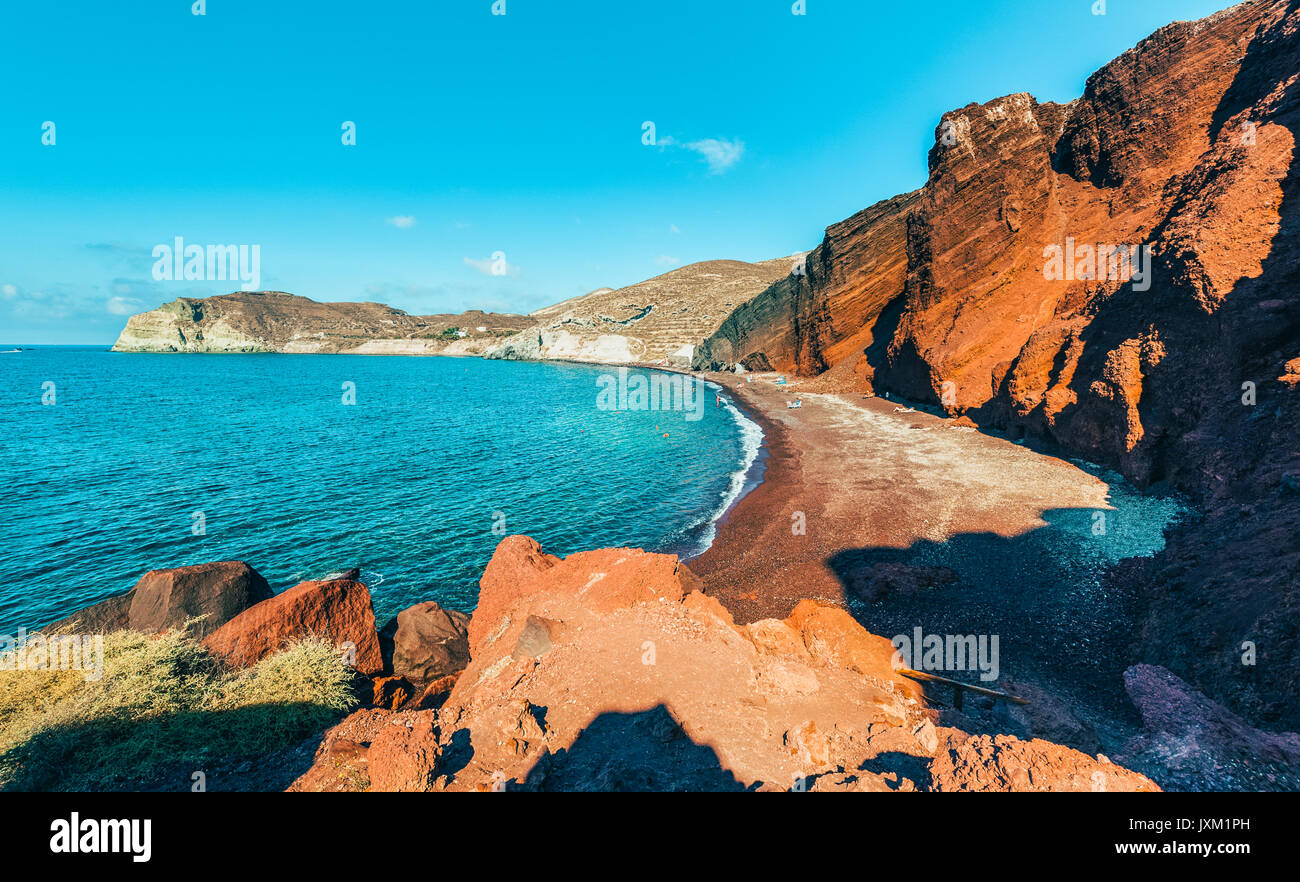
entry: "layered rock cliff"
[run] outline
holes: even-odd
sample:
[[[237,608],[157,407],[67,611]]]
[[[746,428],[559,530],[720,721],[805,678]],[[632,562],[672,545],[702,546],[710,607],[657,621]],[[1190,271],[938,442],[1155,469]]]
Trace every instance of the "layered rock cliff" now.
[[[486,357],[529,360],[570,360],[609,363],[669,363],[688,367],[699,344],[716,331],[733,310],[750,300],[777,279],[790,273],[802,256],[750,263],[728,259],[695,263],[619,290],[601,289],[531,313],[537,325],[489,350]]]
[[[905,247],[907,214],[917,204],[918,192],[881,202],[828,229],[825,238],[795,269],[733,312],[702,345],[694,358],[697,367],[718,368],[729,363],[742,363],[746,368],[817,373],[846,362],[859,369],[870,369],[859,356],[874,344],[877,319],[902,294],[906,271]]]
[[[1300,131],[1300,1],[1254,0],[1199,21],[1165,27],[1090,77],[1082,97],[1068,105],[1042,104],[1024,93],[947,113],[937,128],[925,186],[832,228],[810,260],[807,278],[779,282],[730,319],[699,349],[697,368],[740,362],[832,378],[839,388],[892,393],[971,417],[981,425],[1044,438],[1092,460],[1116,466],[1142,486],[1164,481],[1191,496],[1205,520],[1173,532],[1166,553],[1127,572],[1142,594],[1141,652],[1260,720],[1300,722],[1300,642],[1293,624],[1300,611],[1300,453],[1294,438],[1300,412],[1300,254],[1297,250],[1296,132]]]
[[[239,292],[210,298],[180,298],[151,311],[132,316],[112,349],[119,352],[264,352],[380,354],[477,354],[534,322],[525,316],[472,311],[457,315],[414,316],[378,303],[323,303],[281,292]]]

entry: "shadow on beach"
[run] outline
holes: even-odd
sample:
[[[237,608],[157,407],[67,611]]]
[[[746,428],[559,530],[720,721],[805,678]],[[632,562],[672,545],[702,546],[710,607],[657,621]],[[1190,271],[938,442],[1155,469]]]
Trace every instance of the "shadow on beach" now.
[[[918,627],[924,635],[971,635],[998,638],[997,681],[985,682],[976,670],[935,673],[990,688],[1015,692],[1019,683],[1059,698],[1103,735],[1130,735],[1140,722],[1123,688],[1123,670],[1139,661],[1134,633],[1141,609],[1135,586],[1116,576],[1113,561],[1089,546],[1088,522],[1094,510],[1060,509],[1043,513],[1048,525],[1011,538],[991,533],[958,534],[944,542],[918,541],[909,548],[858,548],[837,552],[826,562],[842,584],[846,607],[867,630],[886,637],[913,636]],[[992,699],[967,700],[966,718],[1000,719]],[[928,687],[927,691],[947,700],[947,687]]]

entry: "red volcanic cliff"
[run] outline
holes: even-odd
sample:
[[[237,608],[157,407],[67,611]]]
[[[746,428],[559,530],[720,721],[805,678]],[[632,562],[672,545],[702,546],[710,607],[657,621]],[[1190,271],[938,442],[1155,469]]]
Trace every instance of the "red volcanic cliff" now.
[[[1300,447],[1295,434],[1300,419],[1300,254],[1297,250],[1296,132],[1300,130],[1300,0],[1253,0],[1201,21],[1169,25],[1091,76],[1083,97],[1067,105],[1041,104],[1024,93],[950,112],[937,129],[926,186],[829,229],[804,278],[782,280],[738,312],[699,350],[698,368],[745,361],[811,376],[827,372],[833,388],[885,391],[970,416],[984,426],[1043,437],[1092,460],[1115,465],[1140,485],[1164,481],[1193,496],[1206,520],[1174,531],[1167,553],[1127,572],[1143,594],[1142,653],[1188,677],[1227,703],[1269,721],[1300,721],[1300,641],[1292,624],[1300,610]],[[1256,646],[1258,664],[1242,665],[1242,644]],[[1118,245],[1129,265],[1110,255]]]
[[[917,192],[881,202],[828,229],[823,243],[807,255],[803,266],[733,312],[703,346],[699,358],[706,364],[735,363],[757,355],[748,366],[816,374],[840,363],[858,364],[863,351],[873,343],[877,322],[883,311],[902,295],[907,266],[905,250],[907,213],[917,204]]]

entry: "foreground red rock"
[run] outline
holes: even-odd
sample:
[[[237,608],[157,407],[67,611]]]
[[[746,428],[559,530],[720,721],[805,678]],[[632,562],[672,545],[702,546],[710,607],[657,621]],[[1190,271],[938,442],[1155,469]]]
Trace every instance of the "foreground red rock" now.
[[[264,577],[242,561],[224,561],[170,569],[151,570],[127,593],[87,608],[51,625],[47,629],[75,633],[103,633],[126,629],[150,633],[183,627],[190,619],[199,619],[190,626],[190,633],[199,636],[210,634],[239,613],[273,595]]]
[[[205,639],[205,646],[228,663],[237,666],[252,665],[265,656],[281,650],[292,641],[313,635],[329,639],[347,653],[351,665],[362,674],[380,674],[384,668],[369,591],[363,583],[346,580],[304,582],[244,611]]]
[[[1008,735],[967,737],[961,733],[951,736],[931,767],[933,789],[941,792],[964,791],[1041,792],[1126,792],[1159,790],[1154,784],[1142,775],[1120,767],[1101,757],[1094,759],[1077,751],[1037,739],[1025,742]]]
[[[525,536],[502,541],[482,578],[480,603],[470,623],[472,660],[438,713],[360,711],[324,739],[314,767],[291,789],[496,790],[789,790],[1096,789],[1096,772],[1106,775],[1107,789],[1157,790],[1149,780],[1101,760],[1046,742],[1003,738],[986,751],[960,731],[936,726],[919,685],[893,671],[891,643],[868,633],[844,611],[805,600],[786,620],[769,619],[738,627],[718,601],[693,589],[698,580],[675,557],[628,549],[608,549],[555,558]],[[366,737],[364,782],[354,739]]]
[[[528,537],[514,536],[501,541],[481,580],[478,604],[468,629],[471,656],[478,656],[488,643],[495,643],[501,635],[495,632],[500,626],[510,626],[509,610],[538,594],[583,597],[594,611],[603,611],[662,597],[679,599],[688,592],[701,587],[698,579],[673,556],[660,554],[646,555],[638,550],[606,549],[575,556],[565,560],[546,554],[538,543]],[[634,557],[638,560],[634,566],[622,566]]]

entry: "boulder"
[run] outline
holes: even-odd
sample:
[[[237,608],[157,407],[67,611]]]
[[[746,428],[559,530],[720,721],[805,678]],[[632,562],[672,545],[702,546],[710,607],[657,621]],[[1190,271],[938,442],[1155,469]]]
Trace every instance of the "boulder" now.
[[[438,603],[430,601],[414,605],[401,612],[380,631],[380,638],[394,675],[406,678],[415,684],[423,685],[463,670],[469,662],[468,624],[471,616],[459,611],[443,609]]]
[[[224,561],[170,569],[152,570],[145,574],[129,592],[85,609],[49,626],[48,630],[69,633],[104,633],[126,629],[154,633],[184,626],[188,619],[199,618],[190,631],[200,637],[210,634],[241,612],[273,596],[267,581],[247,564],[240,561]]]
[[[383,663],[370,595],[365,585],[355,581],[336,580],[304,582],[242,612],[206,638],[204,642],[208,649],[234,666],[249,666],[268,655],[282,650],[288,643],[310,636],[324,637],[337,645],[347,656],[349,663],[360,673],[371,675],[382,673]]]
[[[533,541],[517,536],[502,543],[482,579],[483,592],[470,624],[472,658],[439,711],[444,745],[473,742],[473,762],[448,762],[447,789],[674,790],[789,789],[799,776],[834,767],[859,768],[870,750],[862,735],[874,723],[898,727],[920,712],[918,684],[893,676],[889,641],[870,635],[847,614],[810,603],[791,621],[768,620],[739,628],[719,601],[697,591],[698,579],[674,557],[632,549],[605,549],[574,554],[562,560],[545,554]]]

